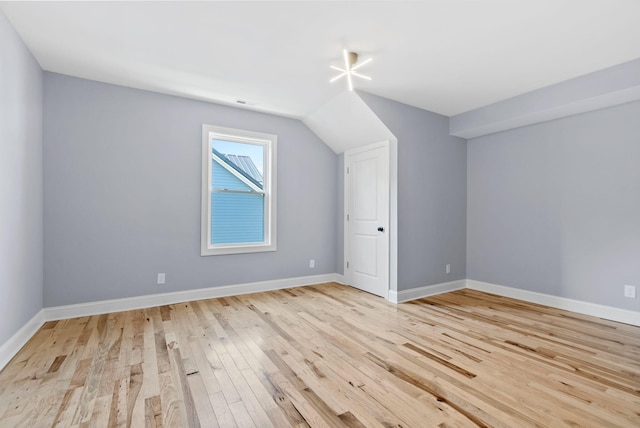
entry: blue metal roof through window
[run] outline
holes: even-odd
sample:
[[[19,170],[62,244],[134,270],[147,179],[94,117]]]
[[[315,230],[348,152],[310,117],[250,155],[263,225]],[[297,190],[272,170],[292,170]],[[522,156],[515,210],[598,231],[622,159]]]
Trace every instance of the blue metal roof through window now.
[[[225,158],[238,167],[257,182],[262,183],[263,181],[263,176],[258,170],[253,161],[251,157],[247,156],[231,154],[224,154]]]

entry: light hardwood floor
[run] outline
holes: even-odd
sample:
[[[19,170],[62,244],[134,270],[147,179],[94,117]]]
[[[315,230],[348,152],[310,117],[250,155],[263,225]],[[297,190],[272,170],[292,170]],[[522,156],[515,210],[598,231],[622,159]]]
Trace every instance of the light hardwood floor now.
[[[315,286],[201,301],[46,323],[0,374],[0,426],[179,426],[228,427],[347,426],[351,427],[560,426],[640,426],[640,328],[469,290],[458,291],[395,306],[380,298],[335,283]]]

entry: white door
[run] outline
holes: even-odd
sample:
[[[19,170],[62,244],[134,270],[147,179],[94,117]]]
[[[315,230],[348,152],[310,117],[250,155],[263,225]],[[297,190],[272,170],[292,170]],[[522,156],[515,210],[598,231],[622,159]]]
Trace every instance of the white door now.
[[[345,152],[345,277],[347,284],[368,292],[387,298],[389,285],[389,143],[386,141]]]

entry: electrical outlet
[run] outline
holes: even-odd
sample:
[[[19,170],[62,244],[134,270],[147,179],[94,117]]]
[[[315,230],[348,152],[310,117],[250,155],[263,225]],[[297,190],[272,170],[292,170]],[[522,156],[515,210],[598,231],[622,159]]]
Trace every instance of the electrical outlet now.
[[[315,268],[315,261],[314,259],[310,259],[309,262],[309,268]]]
[[[165,281],[166,277],[165,273],[158,273],[157,278],[157,284],[165,284]]]
[[[446,264],[446,274],[450,274],[451,272],[451,266],[450,264]]]
[[[625,285],[624,288],[624,296],[628,298],[636,298],[636,286],[632,285]]]

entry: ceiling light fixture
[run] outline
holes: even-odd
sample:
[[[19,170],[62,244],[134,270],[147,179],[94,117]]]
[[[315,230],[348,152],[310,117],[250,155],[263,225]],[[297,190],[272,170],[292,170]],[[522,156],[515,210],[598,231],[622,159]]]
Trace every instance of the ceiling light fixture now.
[[[353,91],[353,77],[361,78],[367,80],[372,80],[371,77],[363,75],[355,71],[372,60],[372,57],[356,65],[358,61],[358,54],[354,52],[349,52],[345,49],[343,52],[344,62],[345,64],[344,69],[330,64],[330,68],[342,72],[330,80],[330,84],[345,76],[347,77],[348,87],[350,91]]]

